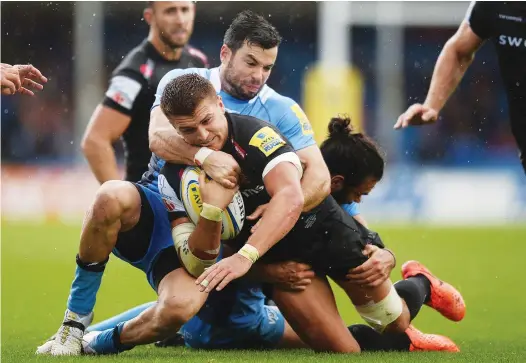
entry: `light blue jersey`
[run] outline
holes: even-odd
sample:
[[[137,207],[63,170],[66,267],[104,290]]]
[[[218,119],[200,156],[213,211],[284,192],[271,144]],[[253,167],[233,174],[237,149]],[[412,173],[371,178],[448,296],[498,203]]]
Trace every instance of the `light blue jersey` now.
[[[348,214],[353,217],[359,214],[358,203],[353,202],[349,204],[341,204],[342,209]]]
[[[227,112],[251,116],[275,125],[290,142],[296,151],[314,145],[313,131],[307,117],[299,105],[291,99],[281,95],[265,84],[258,94],[250,100],[239,100],[222,90],[219,73],[219,67],[211,69],[201,68],[175,69],[167,73],[161,80],[158,86],[154,103],[152,109],[159,106],[163,91],[170,81],[184,74],[196,73],[209,80],[222,98]],[[144,175],[141,182],[150,189],[158,192],[157,185],[157,178],[160,170],[164,165],[165,161],[153,154],[149,164],[149,169]]]

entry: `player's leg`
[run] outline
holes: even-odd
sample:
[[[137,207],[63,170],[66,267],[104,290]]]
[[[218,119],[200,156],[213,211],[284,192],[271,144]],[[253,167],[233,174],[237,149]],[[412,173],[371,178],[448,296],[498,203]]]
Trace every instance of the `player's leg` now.
[[[112,354],[131,349],[138,345],[148,344],[171,337],[177,333],[183,324],[190,320],[199,310],[203,305],[208,295],[201,292],[195,282],[195,278],[191,277],[183,268],[177,268],[162,278],[158,289],[159,295],[158,302],[147,309],[133,319],[124,323],[120,323],[114,328],[99,332],[86,333],[84,349],[87,353],[96,354]]]
[[[411,322],[416,316],[425,302],[450,319],[457,321],[461,320],[465,313],[465,306],[459,292],[450,285],[439,280],[420,264],[414,261],[404,265],[406,280],[399,281],[394,286],[389,279],[375,288],[359,287],[345,280],[340,276],[332,276],[339,285],[345,290],[361,316],[372,326],[380,331],[404,332],[408,329]]]
[[[360,352],[360,347],[349,331],[344,322],[339,315],[332,290],[326,278],[322,278],[317,276],[307,288],[300,292],[293,292],[276,289],[273,292],[273,298],[283,315],[297,333],[303,342],[316,351],[327,351],[345,353],[353,353]]]
[[[394,285],[399,295],[406,301],[409,308],[411,311],[411,299],[415,299],[418,304],[422,301],[427,305],[436,310],[450,320],[458,322],[464,318],[466,310],[466,305],[460,292],[450,284],[440,279],[433,274],[422,263],[415,261],[408,261],[403,264],[401,269],[403,280],[396,282]]]
[[[135,307],[128,310],[119,314],[102,321],[96,324],[91,325],[86,328],[86,332],[95,331],[102,331],[108,329],[113,328],[119,324],[125,322],[134,318],[141,314],[144,311],[156,303],[155,301],[147,303]]]
[[[103,273],[110,254],[116,243],[119,232],[133,229],[139,220],[141,213],[141,198],[138,191],[134,185],[128,182],[118,181],[110,181],[103,184],[99,189],[92,204],[85,217],[81,233],[79,252],[76,258],[77,267],[67,303],[67,308],[63,322],[52,345],[50,353],[54,355],[79,355],[81,350],[81,339],[85,328],[91,321],[97,293],[101,283]]]
[[[266,304],[267,297],[271,295],[268,288],[263,289],[260,284],[255,285],[251,283],[239,282],[234,304],[229,316],[228,326],[231,331],[224,332],[223,335],[231,337],[231,346],[236,346],[243,349],[254,349],[263,348],[268,349],[283,348],[309,348],[295,332],[285,318],[277,306]]]

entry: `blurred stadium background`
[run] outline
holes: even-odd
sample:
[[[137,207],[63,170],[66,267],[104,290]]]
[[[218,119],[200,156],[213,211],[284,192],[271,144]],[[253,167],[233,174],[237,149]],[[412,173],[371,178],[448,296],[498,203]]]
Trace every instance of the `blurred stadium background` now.
[[[356,124],[379,142],[387,153],[389,171],[385,179],[363,203],[363,210],[372,221],[420,221],[436,223],[511,223],[523,220],[526,215],[526,192],[514,142],[510,133],[505,96],[498,71],[496,57],[490,44],[483,47],[458,90],[447,104],[436,126],[394,132],[392,127],[398,116],[409,104],[424,100],[436,59],[445,41],[454,33],[468,6],[468,2],[198,2],[195,29],[190,43],[208,54],[212,67],[219,64],[218,56],[223,34],[234,15],[242,9],[251,8],[268,17],[284,36],[277,63],[269,82],[277,91],[300,102],[314,126],[318,140],[324,139],[327,119],[337,113],[349,113]],[[30,62],[51,79],[38,97],[2,97],[2,206],[4,219],[41,218],[77,219],[88,203],[97,185],[80,152],[79,142],[92,111],[104,94],[111,72],[127,52],[147,35],[148,27],[142,19],[143,2],[2,2],[2,61],[12,64]],[[59,198],[56,193],[65,193],[75,198]],[[25,198],[18,198],[23,190]]]
[[[446,40],[453,34],[463,18],[469,2],[199,2],[191,44],[206,53],[213,67],[217,65],[223,34],[236,13],[248,7],[268,17],[285,38],[268,84],[279,92],[300,102],[314,126],[318,142],[325,137],[326,121],[337,113],[350,113],[356,125],[378,141],[387,154],[388,168],[383,181],[362,203],[362,211],[369,222],[397,252],[399,262],[413,257],[422,260],[462,289],[469,307],[466,323],[456,326],[427,311],[418,323],[425,329],[449,335],[474,355],[464,356],[465,361],[483,361],[482,356],[498,347],[503,355],[488,355],[489,361],[523,361],[525,326],[516,322],[526,316],[523,291],[506,287],[523,284],[516,269],[523,264],[526,209],[526,184],[509,127],[506,101],[492,45],[486,44],[479,52],[460,87],[447,104],[436,126],[393,131],[394,121],[412,103],[424,100],[437,56]],[[2,354],[6,361],[28,361],[36,346],[58,327],[71,280],[82,217],[98,186],[80,151],[80,140],[95,105],[102,99],[111,72],[127,52],[146,37],[148,29],[142,18],[143,2],[2,2],[2,61],[12,64],[31,62],[49,78],[44,90],[32,98],[19,95],[1,98],[2,246]],[[137,272],[113,258],[104,281],[97,309],[98,320],[155,297]],[[348,305],[342,311],[347,322],[358,320]],[[508,355],[510,349],[523,354]],[[121,159],[123,149],[116,143]],[[28,308],[36,300],[42,304]],[[279,360],[295,360],[294,355]]]

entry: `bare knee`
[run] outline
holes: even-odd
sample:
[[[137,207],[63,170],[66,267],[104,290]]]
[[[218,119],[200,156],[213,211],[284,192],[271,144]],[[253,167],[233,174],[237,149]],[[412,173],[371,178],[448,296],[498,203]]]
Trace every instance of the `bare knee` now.
[[[166,331],[172,331],[179,328],[197,314],[197,313],[202,306],[188,297],[174,296],[169,296],[171,297],[159,301],[155,318],[155,322],[156,330],[161,332]]]

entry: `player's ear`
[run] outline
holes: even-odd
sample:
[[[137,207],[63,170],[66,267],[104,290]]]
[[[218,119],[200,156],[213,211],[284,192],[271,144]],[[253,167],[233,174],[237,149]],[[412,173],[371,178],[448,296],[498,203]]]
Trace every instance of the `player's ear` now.
[[[153,9],[150,7],[148,7],[144,9],[143,14],[144,19],[149,26],[153,25],[151,24],[153,15]]]
[[[230,48],[225,44],[223,44],[220,51],[220,59],[222,64],[228,64],[232,55],[232,52]]]
[[[334,192],[338,192],[344,189],[344,177],[341,175],[336,175],[331,177],[331,193]]]
[[[225,112],[225,108],[224,104],[222,100],[222,97],[219,95],[217,95],[217,102],[218,106],[221,110],[222,114],[223,113]]]

